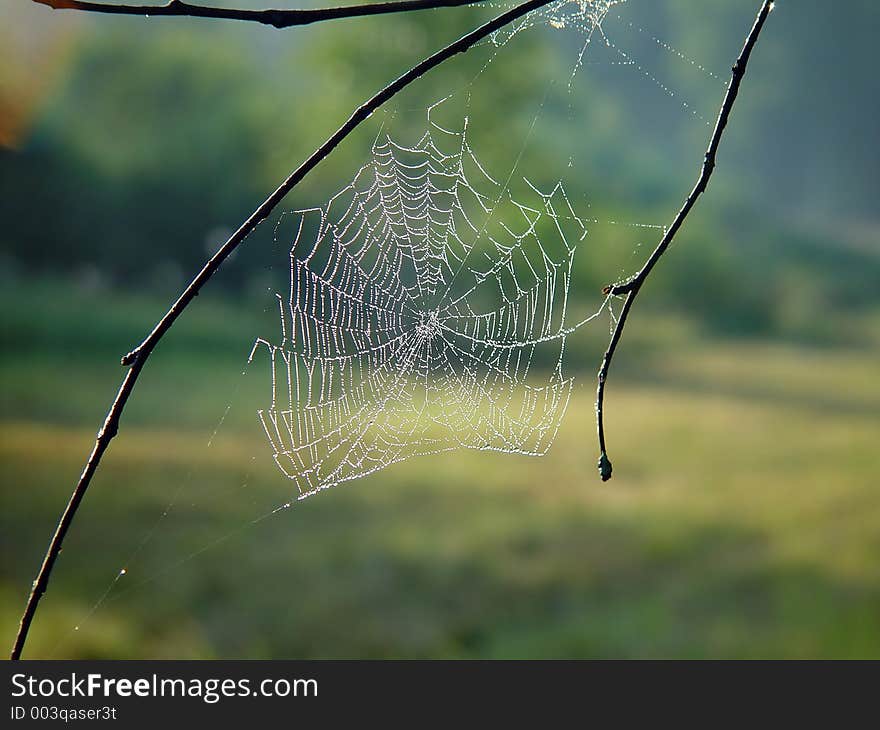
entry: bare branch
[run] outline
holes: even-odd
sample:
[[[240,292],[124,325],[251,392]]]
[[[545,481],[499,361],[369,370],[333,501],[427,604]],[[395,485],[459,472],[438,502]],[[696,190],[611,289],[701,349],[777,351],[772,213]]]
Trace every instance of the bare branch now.
[[[485,0],[403,0],[319,9],[275,9],[253,10],[213,7],[185,3],[180,0],[171,0],[165,5],[155,6],[111,4],[86,0],[31,0],[36,3],[45,5],[53,9],[67,9],[98,13],[155,17],[191,17],[248,21],[260,23],[278,28],[301,26],[322,21],[346,18],[469,5],[480,3]]]
[[[759,37],[768,16],[775,6],[774,0],[764,0],[738,59],[732,69],[732,75],[708,147],[697,182],[659,243],[638,273],[623,284],[607,286],[604,290],[605,294],[626,295],[625,301],[598,373],[596,410],[598,438],[600,451],[598,467],[603,482],[611,479],[612,465],[607,455],[604,428],[604,400],[605,386],[612,360],[620,340],[633,304],[642,286],[657,263],[667,250],[699,198],[705,191],[716,165],[717,152],[740,88],[751,53]]]
[[[349,119],[332,135],[270,195],[208,261],[141,344],[122,358],[122,364],[129,368],[111,405],[79,480],[61,517],[29,596],[11,654],[11,660],[19,659],[39,602],[47,587],[50,575],[72,521],[110,442],[117,434],[122,413],[149,356],[180,315],[229,256],[299,182],[337,147],[340,143],[375,111],[404,88],[455,55],[464,52],[498,29],[536,9],[547,4],[552,0],[529,0],[500,15],[425,59],[392,82],[355,110]]]

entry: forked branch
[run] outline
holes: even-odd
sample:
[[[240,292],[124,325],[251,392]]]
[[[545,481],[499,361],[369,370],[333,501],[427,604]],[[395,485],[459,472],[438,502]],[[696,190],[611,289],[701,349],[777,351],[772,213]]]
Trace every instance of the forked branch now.
[[[51,573],[73,519],[110,442],[117,434],[122,413],[143,368],[152,351],[182,313],[229,256],[297,184],[378,108],[410,84],[455,55],[466,51],[480,41],[509,23],[546,4],[552,0],[529,0],[500,15],[425,59],[392,82],[355,110],[349,119],[332,135],[273,192],[207,262],[141,344],[122,358],[122,364],[129,368],[111,405],[79,480],[61,517],[29,596],[11,654],[11,659],[19,659],[38,604],[47,587]]]
[[[626,297],[598,373],[596,410],[598,438],[600,451],[598,467],[603,482],[611,479],[613,465],[607,455],[604,428],[604,402],[605,386],[612,361],[634,302],[642,286],[659,260],[665,253],[684,223],[699,198],[705,191],[715,168],[717,153],[752,52],[766,21],[775,4],[774,0],[764,0],[738,59],[732,69],[732,75],[708,147],[697,182],[657,246],[637,274],[623,283],[606,287],[604,293]]]
[[[158,6],[117,4],[79,0],[33,0],[33,2],[45,5],[53,9],[69,9],[89,12],[150,17],[191,17],[248,21],[270,25],[279,29],[310,24],[328,20],[403,12],[445,7],[451,7],[476,4],[484,0],[403,0],[319,9],[273,9],[255,10],[215,7],[185,3],[180,0],[170,0],[167,4]]]

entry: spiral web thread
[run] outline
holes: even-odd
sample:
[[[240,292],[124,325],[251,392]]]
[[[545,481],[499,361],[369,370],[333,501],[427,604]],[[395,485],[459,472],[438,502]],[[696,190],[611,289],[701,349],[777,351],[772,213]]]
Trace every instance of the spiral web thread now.
[[[482,166],[470,146],[465,129],[456,133],[430,121],[426,132],[414,146],[405,146],[382,134],[374,143],[371,158],[324,207],[300,211],[291,258],[290,296],[278,299],[281,324],[281,344],[257,339],[250,359],[265,346],[271,359],[271,403],[258,414],[280,470],[297,485],[300,498],[412,457],[464,448],[542,456],[552,444],[569,401],[573,381],[562,372],[566,336],[601,313],[606,306],[572,327],[565,323],[575,246],[587,235],[586,222],[576,216],[560,184],[547,194],[525,181],[537,202],[532,206],[518,202]]]

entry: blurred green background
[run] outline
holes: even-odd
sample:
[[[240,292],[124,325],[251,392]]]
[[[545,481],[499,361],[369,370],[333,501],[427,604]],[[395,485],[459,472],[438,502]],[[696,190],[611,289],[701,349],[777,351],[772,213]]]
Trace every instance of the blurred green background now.
[[[71,533],[31,632],[27,657],[879,657],[880,646],[880,235],[875,38],[880,12],[874,2],[780,1],[752,61],[709,191],[640,297],[609,383],[607,425],[615,478],[603,485],[595,473],[594,373],[608,336],[608,320],[572,336],[567,369],[576,376],[575,395],[556,443],[544,459],[467,452],[414,459],[265,517],[293,495],[275,467],[255,414],[269,393],[264,372],[244,366],[256,336],[277,337],[273,291],[285,289],[290,238],[272,222],[261,226],[155,352]],[[11,642],[31,579],[122,373],[117,358],[138,342],[210,251],[366,97],[425,55],[498,11],[476,7],[336,22],[283,31],[237,23],[93,16],[50,10],[21,0],[0,7],[0,338],[0,634]],[[479,73],[497,49],[486,44],[425,78],[344,145],[285,201],[285,210],[318,205],[350,179],[382,124],[409,139],[424,128],[425,105],[456,90],[455,105],[469,89],[473,144],[489,168],[503,176],[519,156],[516,172],[545,185],[563,177],[576,209],[598,221],[577,255],[574,306],[591,307],[602,284],[635,270],[660,231],[628,224],[668,224],[695,178],[728,72],[757,9],[758,0],[631,0],[613,8],[567,90],[583,36],[542,26],[518,35]]]

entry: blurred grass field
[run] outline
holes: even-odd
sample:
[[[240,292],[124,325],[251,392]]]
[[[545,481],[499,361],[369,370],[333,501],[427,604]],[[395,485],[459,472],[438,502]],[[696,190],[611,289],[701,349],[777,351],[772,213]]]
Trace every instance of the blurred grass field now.
[[[582,372],[558,439],[545,459],[463,452],[415,459],[317,496],[254,524],[249,524],[290,498],[289,485],[276,471],[255,416],[266,395],[265,378],[239,375],[258,324],[233,302],[205,301],[187,315],[150,364],[69,538],[32,631],[26,657],[880,657],[880,368],[876,343],[822,348],[768,341],[715,341],[637,312],[608,388],[608,427],[615,478],[603,485],[596,476],[592,372]],[[11,642],[30,582],[121,375],[118,360],[161,310],[162,302],[46,282],[5,285],[0,299],[6,316],[0,371],[2,502],[0,506],[0,634]],[[228,412],[209,449],[207,443],[228,406]]]

